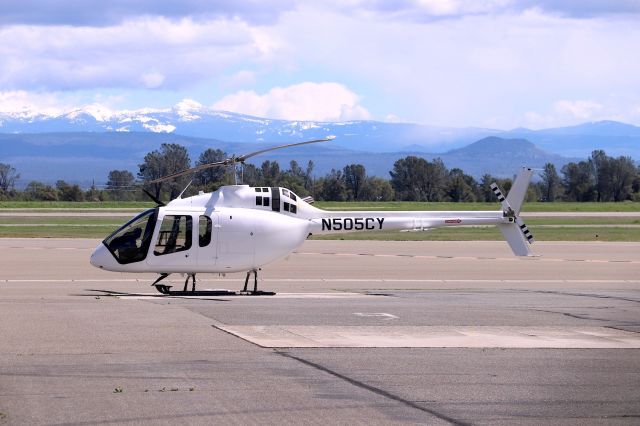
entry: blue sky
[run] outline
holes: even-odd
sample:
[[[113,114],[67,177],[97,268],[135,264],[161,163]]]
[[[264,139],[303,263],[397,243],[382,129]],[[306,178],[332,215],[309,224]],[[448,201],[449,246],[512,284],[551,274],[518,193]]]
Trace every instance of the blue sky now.
[[[33,111],[52,114],[95,103],[111,110],[171,107],[186,99],[213,108],[273,118],[332,121],[368,119],[461,127],[473,126],[506,129],[518,127],[545,128],[608,119],[640,125],[640,0],[600,1],[464,0],[423,0],[231,1],[180,0],[176,1],[5,0],[0,5],[0,112]]]

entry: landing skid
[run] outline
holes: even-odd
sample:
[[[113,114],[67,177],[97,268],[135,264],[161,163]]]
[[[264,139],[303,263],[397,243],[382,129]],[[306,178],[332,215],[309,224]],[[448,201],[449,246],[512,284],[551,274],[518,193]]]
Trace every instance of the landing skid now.
[[[195,274],[188,274],[182,291],[178,290],[171,291],[172,286],[170,285],[161,284],[160,282],[168,276],[168,273],[164,273],[151,285],[156,288],[156,290],[162,294],[170,296],[271,296],[277,294],[274,292],[257,290],[257,273],[256,269],[251,271],[247,272],[244,288],[240,291],[234,291],[222,289],[208,290],[196,290],[196,279]],[[254,275],[254,287],[253,291],[247,290],[248,282],[252,272]],[[187,285],[190,278],[192,279],[192,291],[187,291]]]
[[[254,292],[236,291],[226,290],[222,289],[218,290],[207,290],[185,291],[178,290],[174,291],[171,290],[172,286],[162,285],[154,285],[157,291],[165,295],[172,296],[272,296],[276,294],[275,292],[265,291],[261,291],[259,290]]]

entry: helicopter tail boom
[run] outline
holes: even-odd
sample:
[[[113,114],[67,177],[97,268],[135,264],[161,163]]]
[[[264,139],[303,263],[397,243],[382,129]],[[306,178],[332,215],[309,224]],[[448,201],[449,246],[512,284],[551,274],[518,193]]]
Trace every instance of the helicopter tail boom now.
[[[461,226],[498,226],[508,244],[516,256],[526,256],[530,255],[529,245],[534,241],[532,234],[519,216],[520,210],[525,197],[532,174],[532,168],[523,168],[516,178],[508,195],[504,197],[496,184],[492,184],[492,188],[502,205],[502,210],[492,211],[412,211],[388,212],[373,211],[365,212],[328,212],[320,210],[315,210],[315,215],[310,219],[310,234],[329,234],[353,232],[398,230],[405,231],[423,231],[435,228]]]

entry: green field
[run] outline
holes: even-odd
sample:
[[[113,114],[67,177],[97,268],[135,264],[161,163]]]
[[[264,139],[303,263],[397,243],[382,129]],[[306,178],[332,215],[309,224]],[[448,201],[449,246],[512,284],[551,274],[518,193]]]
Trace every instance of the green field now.
[[[437,211],[454,210],[496,210],[500,208],[499,203],[489,203],[419,202],[338,202],[318,201],[313,205],[319,208],[330,210],[359,210],[402,211],[433,210]],[[47,211],[58,209],[64,210],[69,209],[121,209],[125,210],[134,209],[142,210],[153,207],[155,203],[138,201],[124,202],[111,201],[107,202],[71,202],[57,201],[53,202],[37,201],[0,201],[0,209],[40,209]],[[523,211],[534,212],[640,212],[640,202],[624,202],[620,203],[608,202],[604,203],[588,202],[579,203],[565,202],[544,203],[540,202],[524,202]]]
[[[0,209],[42,209],[46,211],[53,209],[128,209],[138,209],[142,210],[148,208],[154,207],[156,203],[150,202],[133,201],[127,202],[118,201],[98,202],[81,202],[59,201],[0,201]]]
[[[438,202],[434,203],[422,202],[316,202],[314,205],[319,208],[333,211],[338,210],[370,210],[391,211],[402,210],[407,211],[430,210],[438,211],[455,210],[469,211],[472,210],[496,210],[500,209],[500,203],[480,203],[476,202],[470,203]],[[525,202],[522,211],[529,212],[640,212],[640,202],[624,202],[620,203],[608,202],[604,203],[590,202],[579,203],[567,202],[555,202],[551,203],[533,202]]]
[[[52,203],[2,202],[0,206],[0,237],[32,237],[103,238],[140,211],[153,206],[153,204],[144,202],[112,203],[86,203],[56,202]],[[638,214],[626,217],[537,217],[527,219],[527,223],[538,241],[627,241],[640,242],[640,203],[529,203],[524,205],[528,212],[638,212]],[[419,232],[405,232],[393,231],[357,233],[316,237],[312,239],[359,239],[408,241],[415,240],[501,240],[502,236],[495,227],[464,227],[441,229]],[[376,210],[385,211],[408,210],[497,210],[500,205],[493,203],[423,203],[401,202],[375,203],[345,203],[323,202],[315,205],[330,210]],[[105,216],[68,216],[84,212],[99,212]],[[28,216],[27,213],[46,212],[52,214],[45,216]]]
[[[370,240],[393,241],[465,241],[488,240],[502,240],[503,238],[499,230],[495,227],[477,228],[456,228],[438,229],[416,232],[397,232],[388,231],[364,233],[354,233],[338,235],[311,237],[311,239],[325,240]],[[592,227],[568,228],[538,228],[529,226],[537,241],[607,241],[630,242],[640,242],[640,228],[631,229],[620,227],[601,228],[596,226]]]

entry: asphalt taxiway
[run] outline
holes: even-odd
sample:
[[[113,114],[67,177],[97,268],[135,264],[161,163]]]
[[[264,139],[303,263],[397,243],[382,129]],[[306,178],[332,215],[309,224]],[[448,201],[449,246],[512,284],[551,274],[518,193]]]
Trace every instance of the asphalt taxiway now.
[[[640,419],[640,243],[535,243],[535,251],[541,257],[513,258],[505,242],[420,242],[310,241],[286,259],[261,270],[260,288],[277,292],[277,296],[249,297],[166,297],[148,287],[155,276],[104,272],[89,266],[88,257],[98,241],[63,239],[0,239],[0,424],[371,424],[637,424]],[[223,277],[199,275],[199,288],[241,288],[242,273]],[[167,280],[180,287],[183,279],[171,276]]]

